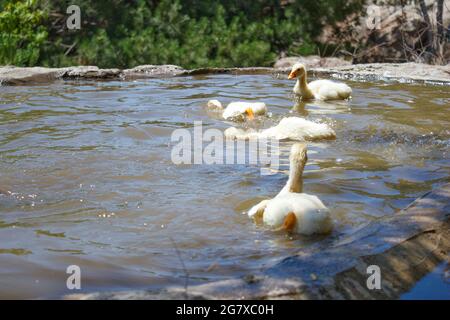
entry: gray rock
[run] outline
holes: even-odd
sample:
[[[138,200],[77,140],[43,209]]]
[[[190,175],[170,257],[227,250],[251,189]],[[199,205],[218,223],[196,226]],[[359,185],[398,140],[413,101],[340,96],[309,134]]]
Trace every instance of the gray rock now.
[[[36,67],[26,68],[11,66],[6,66],[4,67],[0,67],[0,85],[17,85],[26,84],[32,82],[50,82],[54,80],[60,76],[62,69],[56,68],[52,68]]]
[[[186,71],[184,69],[178,66],[174,65],[141,65],[135,67],[131,69],[127,69],[123,70],[123,74],[124,78],[128,79],[139,78],[143,78],[150,77],[148,78],[159,77],[170,77],[180,75]]]
[[[169,77],[182,74],[185,70],[180,67],[172,65],[162,65],[158,66],[148,65],[143,65],[131,69],[121,70],[116,68],[108,69],[101,69],[96,66],[75,66],[63,68],[27,67],[18,67],[10,66],[0,67],[0,85],[22,85],[32,83],[38,83],[42,82],[46,83],[51,82],[57,79],[103,79],[107,80],[116,79],[116,80],[125,79],[155,77]]]
[[[121,74],[121,69],[100,69],[96,66],[76,66],[74,67],[62,68],[62,73],[58,76],[61,78],[67,78],[71,79],[76,78],[103,79],[108,79],[119,78]]]
[[[178,66],[170,65],[145,65],[125,70],[115,69],[100,69],[95,66],[84,66],[61,68],[47,68],[39,67],[25,68],[9,66],[0,67],[0,85],[21,85],[38,82],[51,82],[57,79],[108,79],[124,80],[144,78],[203,75],[214,74],[272,74],[281,78],[288,75],[291,67],[267,68],[261,67],[239,68],[202,68],[190,70],[186,70]],[[308,68],[311,73],[316,76],[359,81],[394,81],[406,83],[420,82],[421,83],[450,85],[450,65],[442,66],[413,63],[394,64],[388,63],[376,63],[372,64],[342,65],[334,67],[322,67]],[[342,62],[335,62],[334,58],[327,58],[328,65],[337,64]],[[310,58],[312,65],[316,58]]]
[[[423,64],[419,63],[373,63],[371,64],[359,64],[353,65],[349,64],[332,67],[322,67],[308,68],[308,71],[314,76],[325,78],[345,79],[357,81],[379,81],[409,83],[422,83],[442,85],[450,85],[450,64],[445,66]],[[203,68],[191,70],[187,70],[179,75],[197,75],[220,74],[272,74],[276,77],[283,78],[287,76],[292,66],[287,67],[269,68],[260,67],[242,68]],[[288,60],[289,63],[294,63],[300,60]],[[330,60],[330,65],[335,60]]]
[[[329,68],[315,68],[312,71],[318,74],[330,76],[334,78],[346,79],[360,81],[394,81],[406,83],[411,82],[421,82],[433,84],[450,84],[450,64],[445,66],[416,63],[400,63],[396,64],[392,63],[383,63],[361,64]]]

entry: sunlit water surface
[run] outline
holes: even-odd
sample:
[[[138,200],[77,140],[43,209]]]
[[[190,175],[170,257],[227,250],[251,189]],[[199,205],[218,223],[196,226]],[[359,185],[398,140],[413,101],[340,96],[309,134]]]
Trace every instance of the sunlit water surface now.
[[[292,82],[267,75],[215,75],[125,82],[57,82],[49,85],[0,87],[0,298],[35,298],[56,297],[73,292],[66,288],[66,268],[70,265],[79,265],[82,272],[82,292],[148,288],[153,289],[184,284],[185,276],[182,260],[189,275],[189,284],[199,283],[243,276],[265,268],[313,243],[322,242],[326,245],[374,220],[391,215],[434,187],[450,180],[450,92],[449,87],[371,83],[348,83],[355,89],[351,102],[295,104],[291,95]],[[309,161],[304,174],[304,191],[319,196],[331,210],[335,223],[335,231],[327,238],[288,237],[255,224],[243,213],[260,200],[275,195],[286,182],[289,143],[281,143],[282,168],[274,175],[262,176],[258,165],[175,165],[171,160],[171,135],[174,129],[185,128],[192,131],[193,121],[203,121],[204,129],[216,128],[222,131],[232,124],[222,121],[218,114],[205,109],[206,100],[218,97],[223,103],[244,99],[266,101],[272,113],[272,118],[258,121],[255,125],[265,127],[275,124],[284,116],[295,115],[331,125],[337,133],[336,141],[309,143]]]

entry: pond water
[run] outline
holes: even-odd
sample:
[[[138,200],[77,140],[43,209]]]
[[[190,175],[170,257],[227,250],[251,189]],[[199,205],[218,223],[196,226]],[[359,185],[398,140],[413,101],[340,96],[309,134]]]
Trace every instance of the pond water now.
[[[376,83],[349,83],[354,90],[352,101],[336,103],[295,103],[291,94],[293,82],[268,75],[212,75],[119,82],[63,81],[46,85],[0,87],[0,224],[0,298],[53,298],[72,293],[66,287],[68,265],[79,265],[82,273],[82,292],[129,289],[157,288],[184,284],[187,269],[190,284],[200,283],[242,276],[272,265],[287,255],[293,254],[316,242],[329,243],[376,219],[391,215],[434,187],[450,181],[450,87]],[[255,125],[265,127],[276,124],[283,117],[295,115],[331,125],[338,135],[335,141],[308,143],[309,160],[304,172],[304,192],[318,195],[331,210],[335,225],[334,233],[326,238],[289,237],[255,224],[243,213],[260,200],[274,196],[286,182],[289,141],[281,144],[282,167],[277,174],[261,175],[259,165],[175,165],[171,160],[171,133],[178,128],[192,129],[193,121],[203,121],[204,128],[226,129],[233,123],[221,121],[219,115],[205,109],[206,102],[216,97],[224,103],[244,99],[265,101],[273,116]]]
[[[399,299],[406,300],[450,300],[450,265],[448,262],[444,261],[437,266],[434,270],[418,281],[414,287],[408,292],[403,294]]]

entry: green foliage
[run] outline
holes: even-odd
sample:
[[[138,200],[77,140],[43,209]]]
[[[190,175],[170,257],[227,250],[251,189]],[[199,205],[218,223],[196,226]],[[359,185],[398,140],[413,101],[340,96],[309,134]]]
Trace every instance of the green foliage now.
[[[36,8],[36,0],[16,1],[8,1],[0,6],[0,64],[9,65],[35,65],[39,60],[42,48],[47,38],[47,33],[46,29],[42,23],[46,17],[44,11]]]
[[[317,48],[314,38],[319,34],[322,26],[333,21],[342,8],[354,9],[347,5],[353,1],[336,0],[292,1],[284,5],[278,0],[261,0],[249,1],[227,0],[77,0],[38,0],[25,2],[7,0],[2,16],[14,15],[16,20],[0,20],[1,39],[4,43],[8,33],[21,38],[9,47],[0,49],[0,64],[63,66],[79,64],[107,67],[130,67],[142,64],[176,64],[188,68],[215,66],[225,67],[270,66],[281,52],[293,55],[303,55],[315,53]],[[67,30],[65,23],[67,17],[66,8],[71,4],[80,5],[82,25],[81,30]],[[7,32],[6,25],[14,25],[15,32]],[[33,21],[24,17],[28,14],[35,16]],[[40,9],[30,10],[38,2]],[[19,31],[25,26],[17,27],[26,23],[25,32]],[[44,8],[50,12],[48,16],[44,14]]]

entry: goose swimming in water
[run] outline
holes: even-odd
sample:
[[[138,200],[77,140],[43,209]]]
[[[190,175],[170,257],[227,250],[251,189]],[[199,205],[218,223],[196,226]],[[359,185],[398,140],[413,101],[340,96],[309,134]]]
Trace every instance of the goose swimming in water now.
[[[225,109],[223,107],[220,101],[216,100],[210,100],[207,107],[216,109],[223,110],[223,114],[222,115],[225,120],[244,121],[248,119],[252,120],[256,115],[265,115],[267,112],[267,108],[265,103],[261,102],[233,102],[229,103]]]
[[[307,151],[306,144],[302,143],[297,143],[292,146],[290,154],[290,169],[288,181],[282,190],[272,200],[264,200],[250,209],[247,215],[256,220],[261,220],[266,225],[278,230],[283,230],[304,235],[321,234],[325,234],[331,232],[333,225],[328,208],[322,202],[317,196],[302,193],[302,175],[307,159]]]
[[[307,140],[336,139],[336,132],[326,124],[322,123],[317,123],[298,117],[288,117],[282,119],[278,125],[259,131],[252,129],[246,130],[234,127],[227,128],[224,133],[226,138],[243,140],[260,138],[282,140],[292,140],[303,141]]]
[[[307,72],[305,67],[302,63],[298,63],[293,66],[288,78],[289,79],[298,79],[293,90],[297,96],[301,96],[302,100],[308,100],[312,99],[323,100],[344,100],[350,98],[352,93],[352,89],[344,83],[341,83],[328,80],[317,80],[307,83]]]

